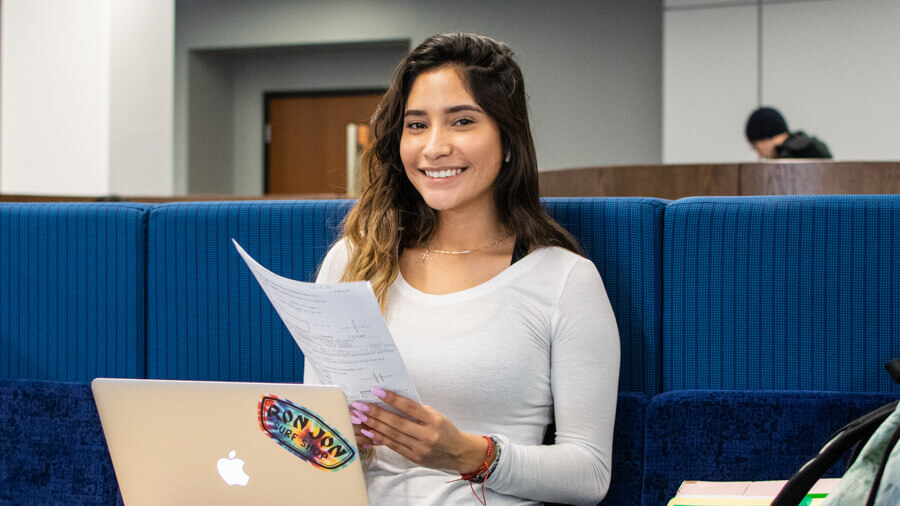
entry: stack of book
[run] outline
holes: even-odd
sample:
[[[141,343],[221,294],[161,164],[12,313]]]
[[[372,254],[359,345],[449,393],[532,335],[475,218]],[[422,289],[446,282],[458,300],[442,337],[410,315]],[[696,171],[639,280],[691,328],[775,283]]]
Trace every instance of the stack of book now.
[[[683,482],[675,497],[669,501],[668,506],[769,506],[785,484],[786,480],[779,481],[739,482],[721,482],[687,481]],[[800,503],[800,506],[815,506],[821,504],[827,495],[840,480],[839,478],[820,479]]]

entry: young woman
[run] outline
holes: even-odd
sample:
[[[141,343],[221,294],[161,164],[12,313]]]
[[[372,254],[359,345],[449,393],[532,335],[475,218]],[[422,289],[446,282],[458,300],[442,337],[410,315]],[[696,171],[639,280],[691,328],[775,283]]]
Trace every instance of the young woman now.
[[[371,280],[389,328],[425,406],[378,388],[372,392],[409,416],[410,420],[369,404],[353,403],[357,444],[377,450],[368,472],[368,492],[373,505],[474,504],[469,482],[482,483],[484,497],[492,506],[546,501],[596,505],[608,491],[619,360],[618,326],[594,263],[580,256],[576,241],[547,215],[539,203],[536,157],[529,124],[522,74],[506,44],[472,34],[447,34],[428,38],[402,60],[372,121],[375,145],[364,157],[368,181],[359,202],[346,218],[343,238],[329,251],[319,273],[318,282]],[[556,421],[554,444],[541,445],[549,424]],[[314,372],[307,368],[307,381],[315,382]]]

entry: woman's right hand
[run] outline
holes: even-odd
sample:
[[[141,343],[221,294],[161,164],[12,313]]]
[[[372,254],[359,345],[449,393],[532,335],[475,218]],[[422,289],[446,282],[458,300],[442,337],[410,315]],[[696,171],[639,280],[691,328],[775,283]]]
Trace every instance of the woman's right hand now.
[[[369,448],[374,444],[372,440],[360,432],[364,429],[371,431],[371,428],[366,425],[364,425],[362,421],[357,419],[352,412],[353,407],[351,404],[351,411],[350,415],[354,430],[354,434],[356,439],[357,447],[359,449]]]

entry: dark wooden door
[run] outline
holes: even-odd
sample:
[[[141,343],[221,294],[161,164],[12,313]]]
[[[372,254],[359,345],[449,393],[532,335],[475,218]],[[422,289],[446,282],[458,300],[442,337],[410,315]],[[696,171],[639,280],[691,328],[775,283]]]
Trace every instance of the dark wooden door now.
[[[268,138],[266,162],[266,194],[342,194],[346,192],[347,123],[367,124],[374,112],[381,97],[381,91],[337,95],[275,96],[267,95],[266,102],[269,133]]]

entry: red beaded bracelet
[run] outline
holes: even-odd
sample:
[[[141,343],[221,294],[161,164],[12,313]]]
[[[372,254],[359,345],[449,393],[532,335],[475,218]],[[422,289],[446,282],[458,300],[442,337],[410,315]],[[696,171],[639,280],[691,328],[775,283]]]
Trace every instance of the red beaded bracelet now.
[[[488,442],[488,447],[483,461],[480,467],[473,473],[460,473],[460,478],[446,482],[449,483],[462,480],[470,482],[470,487],[477,500],[483,505],[486,506],[486,499],[484,489],[484,483],[490,473],[490,468],[488,461],[495,448],[494,442],[492,438],[483,435],[482,437]],[[472,485],[472,483],[477,478],[481,478],[481,490],[482,494],[480,498]]]
[[[494,449],[494,442],[490,437],[486,436],[480,436],[488,442],[488,447],[482,465],[473,473],[461,473],[461,479],[467,481],[471,481],[482,474],[488,471],[489,467],[488,461]]]

